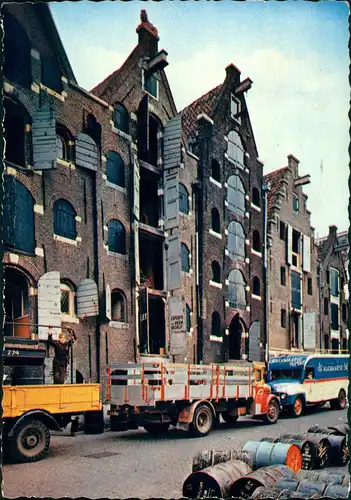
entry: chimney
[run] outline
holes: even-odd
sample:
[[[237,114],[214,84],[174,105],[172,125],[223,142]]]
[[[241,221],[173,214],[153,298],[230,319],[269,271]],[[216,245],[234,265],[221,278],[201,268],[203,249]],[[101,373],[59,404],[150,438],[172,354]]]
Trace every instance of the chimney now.
[[[158,40],[159,42],[158,32],[157,28],[149,22],[146,10],[141,10],[140,19],[141,21],[139,25],[137,26],[136,31],[138,34],[138,44],[143,45],[147,48],[147,54],[151,59],[155,57],[158,52]]]
[[[290,154],[289,154],[287,158],[288,158],[288,165],[291,170],[292,170],[293,178],[293,179],[297,179],[298,177],[298,166],[300,162],[294,155]]]
[[[226,80],[230,82],[232,84],[230,85],[233,89],[236,88],[240,83],[240,79],[241,71],[232,63],[225,68],[226,74]]]
[[[330,225],[329,228],[329,235],[335,235],[336,237],[337,233],[337,226],[333,225]]]

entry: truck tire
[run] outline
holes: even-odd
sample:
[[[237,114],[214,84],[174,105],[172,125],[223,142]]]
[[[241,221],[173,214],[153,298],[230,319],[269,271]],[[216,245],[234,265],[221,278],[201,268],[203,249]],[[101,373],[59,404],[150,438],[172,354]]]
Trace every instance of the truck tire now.
[[[225,411],[221,413],[222,418],[224,421],[225,422],[229,424],[233,424],[236,423],[239,417],[238,415],[230,415],[230,413]]]
[[[15,430],[13,435],[10,439],[9,444],[9,453],[12,460],[19,462],[32,462],[40,460],[47,455],[50,444],[50,433],[45,424],[38,420],[24,420]]]
[[[293,417],[297,418],[301,416],[303,412],[304,407],[303,402],[300,396],[296,396],[295,400],[291,409],[291,413]]]
[[[159,436],[167,433],[168,430],[170,426],[170,423],[145,423],[143,427],[150,434],[154,436]]]
[[[104,433],[104,419],[103,410],[98,411],[89,411],[85,412],[84,417],[84,433],[89,435],[100,434]]]
[[[336,410],[342,410],[345,408],[346,404],[346,394],[344,390],[342,388],[339,392],[338,397],[337,399],[334,399],[330,401],[330,405],[331,409]]]
[[[199,404],[195,410],[192,422],[189,429],[192,436],[197,437],[204,437],[210,433],[214,425],[215,417],[212,410],[208,405],[204,404]]]
[[[269,402],[268,406],[267,411],[263,418],[263,422],[269,425],[275,424],[277,421],[279,417],[279,405],[277,401],[278,400],[273,399]]]

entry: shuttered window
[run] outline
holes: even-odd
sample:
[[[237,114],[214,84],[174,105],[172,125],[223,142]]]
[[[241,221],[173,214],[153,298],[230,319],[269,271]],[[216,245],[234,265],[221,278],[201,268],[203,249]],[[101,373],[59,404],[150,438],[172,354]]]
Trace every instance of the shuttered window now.
[[[291,275],[291,292],[292,308],[300,310],[302,306],[301,301],[301,279],[300,274],[292,270]]]
[[[179,183],[179,210],[180,212],[185,214],[189,214],[189,195],[187,190],[185,186],[181,183]]]
[[[245,190],[243,184],[241,180],[238,175],[234,175],[229,177],[228,182],[227,193],[227,197],[228,209],[235,214],[243,216],[245,213]]]
[[[63,199],[60,199],[55,202],[54,207],[54,234],[70,239],[75,240],[77,236],[76,225],[76,212],[71,204],[67,201]]]
[[[183,272],[189,272],[190,270],[190,253],[188,247],[183,243],[181,243],[181,268]]]
[[[245,234],[242,226],[239,222],[232,221],[228,227],[228,251],[229,255],[233,260],[237,260],[244,261],[245,259]]]
[[[124,106],[120,103],[116,103],[114,107],[113,117],[114,125],[115,128],[127,134],[129,134],[129,116],[128,112]]]
[[[125,187],[125,166],[123,161],[119,154],[115,152],[110,151],[107,155],[106,173],[107,177],[107,181],[113,184],[117,185],[121,187]]]
[[[121,222],[117,220],[111,220],[108,224],[108,249],[112,252],[122,254],[126,254],[126,238],[125,229]]]
[[[227,297],[230,307],[238,309],[246,309],[246,298],[245,281],[243,276],[240,270],[235,269],[230,272],[228,279],[229,283],[228,288],[228,295]]]
[[[126,322],[125,303],[125,299],[123,295],[120,291],[114,289],[111,293],[111,309],[112,321]]]
[[[4,175],[4,188],[5,192],[4,197],[3,232],[4,243],[9,247],[33,254],[35,249],[34,213],[34,200],[30,192],[25,186],[12,176]]]

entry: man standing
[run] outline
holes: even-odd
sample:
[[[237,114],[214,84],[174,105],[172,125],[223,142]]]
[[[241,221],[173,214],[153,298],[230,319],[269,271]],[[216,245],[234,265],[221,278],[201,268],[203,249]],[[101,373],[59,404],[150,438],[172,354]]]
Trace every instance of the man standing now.
[[[53,361],[53,372],[54,384],[64,384],[66,378],[67,372],[67,367],[69,363],[69,359],[70,349],[76,340],[76,336],[74,332],[71,328],[67,328],[67,330],[70,334],[71,337],[69,341],[66,342],[66,338],[64,334],[60,331],[57,342],[52,339],[52,333],[49,333],[48,338],[49,345],[53,346],[55,354]]]

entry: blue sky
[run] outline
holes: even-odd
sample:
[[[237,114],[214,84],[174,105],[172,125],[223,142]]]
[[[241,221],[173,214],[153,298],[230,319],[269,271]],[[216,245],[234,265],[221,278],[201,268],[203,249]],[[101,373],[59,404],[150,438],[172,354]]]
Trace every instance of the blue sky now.
[[[136,27],[139,22],[140,10],[146,8],[150,21],[158,28],[160,38],[159,47],[167,50],[169,63],[166,72],[179,110],[224,80],[226,66],[232,62],[241,69],[242,78],[250,77],[254,83],[246,98],[260,158],[265,162],[265,174],[287,164],[287,154],[292,153],[300,160],[300,173],[311,175],[311,184],[304,188],[309,197],[307,206],[312,212],[312,223],[318,236],[328,233],[328,225],[336,224],[340,230],[348,228],[348,205],[349,145],[348,20],[349,10],[346,3],[333,1],[310,2],[289,0],[284,2],[244,1],[196,1],[165,0],[160,2],[134,0],[129,2],[66,2],[50,4],[52,13],[79,84],[88,90],[120,66],[137,43]]]

